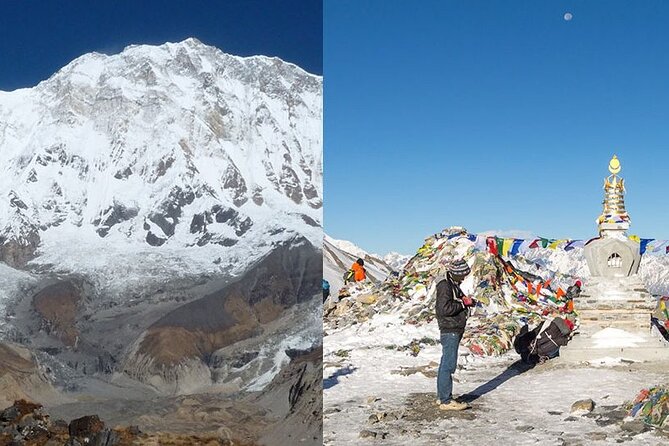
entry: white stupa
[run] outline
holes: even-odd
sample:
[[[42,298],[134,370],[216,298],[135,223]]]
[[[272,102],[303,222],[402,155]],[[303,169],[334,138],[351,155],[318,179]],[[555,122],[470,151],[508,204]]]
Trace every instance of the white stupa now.
[[[622,167],[615,154],[609,164],[610,175],[605,179],[604,186],[605,193],[602,213],[597,220],[599,236],[585,245],[585,256],[591,276],[585,280],[583,291],[580,297],[574,301],[574,307],[579,315],[580,325],[578,332],[566,348],[562,349],[560,356],[567,361],[590,361],[602,358],[618,358],[638,361],[659,360],[669,360],[669,343],[651,331],[650,317],[657,303],[647,290],[638,273],[641,258],[638,242],[628,239],[627,234],[631,222],[624,205],[624,179],[618,176]]]
[[[605,194],[602,213],[597,220],[599,231],[599,238],[593,240],[586,245],[585,254],[590,272],[593,277],[629,277],[637,274],[640,262],[639,244],[628,239],[626,233],[630,225],[630,219],[625,209],[624,198],[624,179],[617,176],[621,169],[620,163],[615,154],[609,164],[610,176],[605,179],[604,188]]]

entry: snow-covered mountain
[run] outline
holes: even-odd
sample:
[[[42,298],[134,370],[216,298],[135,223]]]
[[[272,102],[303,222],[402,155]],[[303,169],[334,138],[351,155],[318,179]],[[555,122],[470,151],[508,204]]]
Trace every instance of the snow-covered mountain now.
[[[365,261],[365,267],[371,280],[377,283],[384,281],[392,271],[400,271],[409,257],[393,252],[385,256],[381,256],[376,254],[370,254],[350,241],[334,239],[326,235],[323,242],[323,259],[324,277],[331,285],[332,289],[336,291],[343,286],[343,275],[359,257]]]
[[[280,59],[261,56],[238,58],[193,39],[156,46],[130,46],[118,55],[86,54],[32,88],[0,93],[0,325],[0,339],[27,346],[47,369],[51,384],[68,391],[87,389],[88,379],[102,379],[88,389],[103,389],[121,374],[151,386],[154,392],[175,393],[233,383],[235,388],[261,390],[290,362],[286,349],[306,349],[320,339],[320,305],[311,304],[320,292],[322,227],[322,79]]]
[[[62,265],[71,271],[87,267],[100,254],[135,252],[190,252],[191,258],[242,260],[226,253],[243,252],[246,258],[255,257],[274,241],[299,233],[320,245],[322,213],[322,78],[276,58],[259,56],[243,58],[229,55],[191,38],[179,43],[169,43],[159,46],[130,46],[118,55],[85,54],[33,88],[0,93],[0,259],[19,268],[38,255],[37,263]]]
[[[401,271],[409,260],[410,260],[411,256],[402,254],[393,251],[381,257],[383,258],[381,259],[395,271],[401,272]]]

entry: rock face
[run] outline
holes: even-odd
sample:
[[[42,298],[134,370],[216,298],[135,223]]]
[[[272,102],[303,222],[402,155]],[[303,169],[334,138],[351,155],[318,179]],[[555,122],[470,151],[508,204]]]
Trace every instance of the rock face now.
[[[79,333],[76,327],[78,305],[81,299],[81,291],[71,282],[62,282],[47,287],[42,290],[33,297],[33,306],[42,319],[42,328],[50,334],[58,338],[66,345],[71,347],[75,346],[78,340]]]
[[[17,268],[22,268],[26,266],[27,262],[31,260],[35,257],[35,253],[40,241],[39,235],[35,229],[24,235],[15,236],[6,230],[6,236],[0,236],[0,258],[9,266]]]
[[[279,424],[271,427],[261,440],[263,444],[271,445],[304,444],[316,446],[323,444],[322,375],[323,371],[322,354],[322,346],[311,350],[295,353],[291,362],[272,382],[265,390],[264,394],[259,399],[261,404],[265,405],[271,409],[274,415],[279,417]]]
[[[286,309],[319,295],[322,270],[320,251],[303,239],[277,248],[247,273],[242,279],[219,291],[183,306],[168,314],[149,327],[134,346],[124,365],[125,373],[167,392],[181,393],[212,382],[209,362],[215,352],[236,343],[254,337],[261,337],[271,323],[281,316]]]
[[[34,357],[29,350],[14,344],[4,343],[0,343],[0,407],[4,407],[10,405],[14,400],[25,399],[30,399],[35,396],[48,401],[54,400],[56,393],[40,371],[37,363]]]

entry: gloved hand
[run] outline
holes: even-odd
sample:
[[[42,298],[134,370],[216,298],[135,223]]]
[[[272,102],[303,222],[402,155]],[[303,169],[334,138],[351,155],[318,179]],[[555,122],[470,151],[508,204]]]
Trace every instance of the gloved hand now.
[[[462,299],[463,305],[466,307],[472,307],[476,305],[476,301],[470,297],[468,296],[464,296]]]

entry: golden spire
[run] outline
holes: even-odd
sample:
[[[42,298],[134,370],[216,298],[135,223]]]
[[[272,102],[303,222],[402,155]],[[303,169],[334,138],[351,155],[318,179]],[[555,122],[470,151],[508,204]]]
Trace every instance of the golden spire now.
[[[619,225],[620,229],[626,229],[629,225],[630,220],[625,208],[624,199],[625,188],[623,179],[617,176],[621,169],[621,165],[616,155],[613,156],[609,163],[608,168],[611,174],[605,179],[604,188],[605,194],[603,204],[603,211],[598,220],[600,227],[600,233],[602,228],[601,224],[610,224]]]

